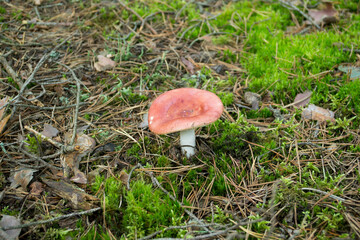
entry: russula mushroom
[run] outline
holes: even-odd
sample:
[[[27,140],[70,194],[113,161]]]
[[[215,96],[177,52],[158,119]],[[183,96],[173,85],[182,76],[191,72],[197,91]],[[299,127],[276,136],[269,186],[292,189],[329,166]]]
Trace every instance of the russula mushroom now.
[[[148,117],[149,129],[156,134],[166,134],[180,131],[180,142],[182,150],[182,153],[189,157],[195,154],[195,128],[207,125],[217,120],[221,115],[223,111],[223,105],[219,97],[210,92],[193,88],[181,88],[169,91],[162,94],[156,98],[150,107]]]

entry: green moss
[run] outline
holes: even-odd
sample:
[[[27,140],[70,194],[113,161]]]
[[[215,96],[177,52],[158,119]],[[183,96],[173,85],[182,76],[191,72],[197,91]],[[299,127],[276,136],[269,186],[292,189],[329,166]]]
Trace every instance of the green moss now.
[[[218,93],[218,95],[220,98],[224,106],[228,106],[232,104],[233,104],[234,98],[233,93],[228,93],[220,92],[222,93]]]
[[[131,186],[131,190],[127,193],[125,198],[126,200],[127,206],[124,212],[122,227],[126,233],[128,238],[139,238],[161,229],[166,226],[175,225],[183,224],[182,213],[182,209],[177,203],[172,201],[168,196],[163,194],[160,190],[151,188],[153,186],[141,181],[135,181]],[[158,235],[158,237],[182,237],[183,231],[173,230]]]

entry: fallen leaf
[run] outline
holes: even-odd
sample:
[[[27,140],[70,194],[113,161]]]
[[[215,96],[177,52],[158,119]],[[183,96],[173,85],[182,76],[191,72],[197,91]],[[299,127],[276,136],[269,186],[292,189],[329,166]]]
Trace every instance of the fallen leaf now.
[[[349,66],[341,65],[337,68],[341,71],[347,73],[345,74],[350,74],[350,79],[353,80],[360,79],[360,67],[353,66]]]
[[[8,97],[6,97],[0,100],[0,108],[3,108],[1,109],[0,110],[0,119],[2,119],[4,111],[5,111],[5,107],[3,107],[7,102],[8,101]]]
[[[49,124],[44,124],[44,128],[42,132],[41,133],[45,136],[49,138],[56,137],[59,132],[56,128]]]
[[[3,132],[5,125],[6,127],[6,124],[11,116],[11,114],[9,114],[9,115],[5,117],[5,118],[0,121],[0,133],[2,133],[2,130]]]
[[[298,107],[302,107],[307,105],[310,101],[310,98],[312,94],[312,92],[308,90],[307,90],[303,93],[297,94],[294,100],[294,106]]]
[[[185,66],[188,72],[193,75],[195,74],[195,67],[193,63],[183,57],[181,57],[181,61]]]
[[[11,183],[10,187],[12,188],[16,188],[19,186],[21,186],[25,192],[27,186],[32,179],[33,177],[33,173],[37,171],[38,170],[28,169],[23,169],[19,170],[16,170],[10,174],[9,180]]]
[[[85,174],[78,169],[74,169],[74,175],[70,180],[76,183],[82,184],[86,184],[87,183],[87,179]]]
[[[337,22],[339,20],[338,17],[338,11],[335,10],[333,6],[332,2],[325,2],[322,4],[320,4],[320,10],[309,10],[309,16],[311,16],[316,24],[328,24]]]
[[[64,92],[64,89],[62,85],[60,84],[57,85],[56,86],[55,84],[54,89],[56,93],[59,98],[63,96]]]
[[[122,170],[120,173],[120,176],[119,177],[122,183],[125,185],[127,184],[129,176],[125,171],[126,170]]]
[[[69,200],[74,209],[82,209],[87,210],[91,209],[95,207],[94,201],[98,201],[98,198],[89,194],[88,194],[82,189],[73,184],[68,183],[64,181],[55,181],[43,178],[42,177],[42,182],[43,182],[50,187],[53,192],[57,195],[66,200]]]
[[[3,118],[4,113],[5,111],[5,107],[3,107],[8,101],[8,97],[6,97],[0,100],[0,121],[1,119],[0,124],[0,132],[1,134],[3,130],[11,115],[10,113],[8,116],[7,116]]]
[[[4,228],[16,226],[20,225],[21,223],[19,219],[13,216],[7,215],[3,215],[1,220],[0,223],[0,228]],[[4,230],[8,237],[12,239],[16,239],[19,237],[21,230],[21,228],[17,228],[17,229]]]
[[[90,137],[83,133],[78,133],[76,136],[74,144],[75,148],[76,149],[72,152],[67,153],[60,155],[61,164],[63,168],[63,176],[68,179],[73,171],[74,175],[73,182],[80,181],[79,183],[83,182],[82,176],[78,175],[79,176],[75,176],[80,172],[79,169],[79,164],[81,160],[82,157],[93,151],[96,145],[96,143],[94,139]],[[69,145],[72,137],[72,133],[65,133],[64,136],[64,142]]]
[[[115,143],[110,142],[98,147],[94,150],[94,153],[105,152],[105,153],[108,152],[114,152],[117,146],[118,145],[113,144]]]
[[[335,121],[334,116],[334,112],[331,111],[314,105],[312,104],[311,104],[306,108],[304,109],[302,113],[302,117],[305,119],[308,119],[320,121],[320,122],[329,120],[330,121]]]
[[[245,92],[244,98],[245,102],[252,105],[252,109],[255,110],[257,110],[259,107],[259,103],[261,100],[261,96],[259,94],[251,92]]]
[[[111,59],[101,55],[98,55],[98,62],[95,63],[94,66],[97,71],[104,71],[115,67],[116,66],[116,62],[112,60]]]
[[[39,196],[43,191],[44,190],[43,185],[43,184],[37,181],[35,182],[33,182],[30,186],[31,189],[30,192],[31,195]]]
[[[227,67],[225,65],[222,64],[216,65],[211,68],[218,74],[222,75],[227,71]]]

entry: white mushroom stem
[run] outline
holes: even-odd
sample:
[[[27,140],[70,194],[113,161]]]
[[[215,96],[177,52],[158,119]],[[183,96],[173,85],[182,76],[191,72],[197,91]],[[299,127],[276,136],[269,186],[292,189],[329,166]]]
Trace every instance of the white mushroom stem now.
[[[195,154],[195,143],[196,145],[195,136],[195,130],[193,129],[187,129],[189,130],[184,130],[180,132],[180,146],[181,144],[182,153],[184,154],[189,158]]]

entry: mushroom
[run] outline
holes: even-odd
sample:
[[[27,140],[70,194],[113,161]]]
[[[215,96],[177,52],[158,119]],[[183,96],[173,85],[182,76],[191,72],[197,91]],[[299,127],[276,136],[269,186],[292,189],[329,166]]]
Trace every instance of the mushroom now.
[[[169,91],[162,94],[156,98],[150,107],[148,117],[149,129],[156,134],[166,134],[180,131],[180,142],[183,154],[185,154],[188,158],[195,154],[195,128],[207,125],[217,120],[221,115],[223,111],[223,105],[219,97],[210,92],[193,88],[181,88]]]

